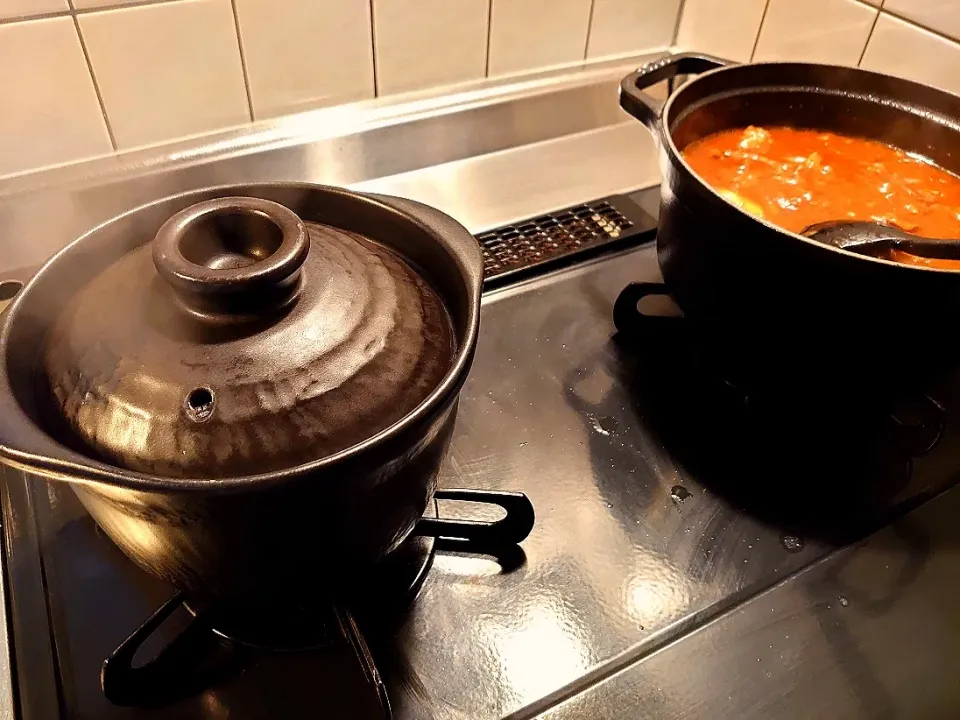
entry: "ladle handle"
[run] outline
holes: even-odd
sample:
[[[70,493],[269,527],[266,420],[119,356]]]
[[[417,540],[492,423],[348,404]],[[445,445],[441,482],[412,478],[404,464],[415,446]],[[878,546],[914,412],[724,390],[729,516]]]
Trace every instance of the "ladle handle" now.
[[[262,317],[287,306],[295,300],[300,291],[300,270],[309,252],[309,236],[304,222],[291,210],[275,202],[253,197],[224,197],[197,203],[172,216],[159,230],[153,242],[153,260],[158,273],[172,289],[174,299],[184,310],[201,319],[220,322],[228,322]]]
[[[863,254],[876,255],[894,249],[916,256],[933,259],[960,260],[960,240],[927,238],[879,223],[858,221],[830,221],[810,225],[800,233],[824,244]]]
[[[895,242],[895,247],[900,250],[916,256],[934,259],[944,259],[955,260],[960,259],[960,240],[953,239],[933,240],[912,236]]]

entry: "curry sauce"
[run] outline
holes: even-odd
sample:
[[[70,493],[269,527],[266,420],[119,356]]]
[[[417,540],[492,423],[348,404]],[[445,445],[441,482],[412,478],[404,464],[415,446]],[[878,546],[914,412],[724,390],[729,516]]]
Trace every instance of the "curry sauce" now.
[[[931,238],[960,238],[960,178],[917,156],[880,142],[823,131],[782,127],[750,127],[724,131],[697,140],[682,151],[690,167],[712,188],[745,211],[792,232],[800,232],[814,223],[841,220],[874,221]],[[960,268],[960,261],[929,260],[900,252],[890,259],[937,267]]]

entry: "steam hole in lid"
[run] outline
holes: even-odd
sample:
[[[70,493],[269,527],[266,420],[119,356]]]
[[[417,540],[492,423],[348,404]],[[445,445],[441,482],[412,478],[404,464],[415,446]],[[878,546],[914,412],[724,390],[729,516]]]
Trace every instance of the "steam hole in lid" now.
[[[184,258],[194,264],[214,269],[232,269],[250,266],[267,258],[278,250],[283,240],[283,231],[267,214],[250,210],[235,209],[202,216],[187,228],[180,239],[179,248]]]
[[[214,404],[213,392],[208,388],[200,387],[191,391],[186,399],[186,408],[188,413],[193,421],[200,422],[207,420],[212,415]]]
[[[5,301],[10,300],[15,297],[18,292],[22,289],[23,283],[16,280],[2,280],[0,283],[0,301]]]

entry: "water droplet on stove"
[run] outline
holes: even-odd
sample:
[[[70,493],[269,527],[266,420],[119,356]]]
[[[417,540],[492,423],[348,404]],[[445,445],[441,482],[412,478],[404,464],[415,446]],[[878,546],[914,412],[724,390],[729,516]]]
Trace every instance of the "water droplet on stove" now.
[[[616,435],[619,428],[619,424],[613,417],[588,415],[592,428],[599,434],[606,436]]]
[[[782,546],[789,552],[793,553],[800,552],[804,547],[804,541],[799,537],[792,535],[784,535],[781,539]]]
[[[671,499],[677,504],[681,503],[691,496],[691,492],[681,485],[676,485],[671,488],[670,495]]]
[[[522,448],[528,445],[528,442],[522,442],[517,445],[521,448]]]
[[[837,599],[842,607],[849,607],[850,603],[849,599],[845,596],[841,596]]]
[[[612,508],[613,506],[613,504],[608,502],[606,505],[607,508]]]

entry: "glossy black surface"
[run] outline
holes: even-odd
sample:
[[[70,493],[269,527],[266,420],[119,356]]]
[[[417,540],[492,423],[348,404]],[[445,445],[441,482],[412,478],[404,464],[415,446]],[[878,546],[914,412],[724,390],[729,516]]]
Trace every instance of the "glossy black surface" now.
[[[537,509],[537,524],[518,552],[495,556],[440,547],[417,599],[406,611],[389,609],[363,628],[398,718],[528,718],[568,700],[688,634],[848,542],[864,536],[956,481],[960,470],[960,377],[949,378],[895,413],[864,417],[826,405],[799,416],[711,377],[708,363],[693,362],[669,335],[614,339],[613,306],[620,290],[632,281],[659,281],[655,249],[649,245],[485,297],[476,360],[465,386],[452,446],[441,476],[441,486],[523,490]],[[345,697],[365,687],[345,663],[321,651],[246,656],[248,666],[192,699],[161,709],[117,708],[103,698],[97,676],[102,659],[169,596],[170,588],[142,573],[101,535],[67,488],[8,472],[4,501],[19,686],[25,717],[190,718],[363,717],[377,709],[367,692],[351,706]],[[677,707],[613,693],[590,707],[589,717],[661,717],[658,708]],[[677,684],[699,682],[693,667],[679,663],[661,670]],[[809,637],[783,650],[802,654],[818,638],[816,624],[803,627]],[[441,502],[442,515],[477,514],[477,509]],[[927,692],[950,699],[939,674]],[[738,685],[737,673],[711,686]],[[749,634],[737,653],[753,653]],[[913,708],[916,694],[905,694],[902,707]],[[789,693],[790,676],[778,686]],[[927,602],[939,602],[928,587]]]
[[[639,663],[543,716],[552,720],[604,717],[749,720],[829,718],[835,720],[952,719],[958,717],[960,690],[956,670],[960,662],[960,576],[957,572],[957,551],[960,544],[960,489],[953,489],[862,542],[836,554]]]

